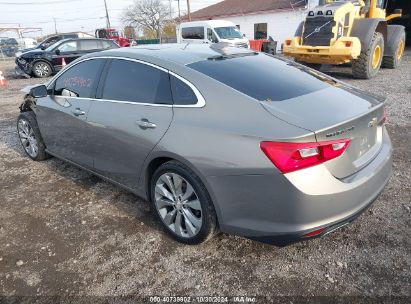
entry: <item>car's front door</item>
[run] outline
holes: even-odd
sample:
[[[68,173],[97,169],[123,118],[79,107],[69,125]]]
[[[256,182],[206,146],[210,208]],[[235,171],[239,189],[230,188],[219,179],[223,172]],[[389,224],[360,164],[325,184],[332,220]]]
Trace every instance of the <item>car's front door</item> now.
[[[82,54],[79,48],[79,44],[77,40],[70,40],[60,44],[53,52],[52,57],[52,63],[56,71],[60,70],[62,68],[63,62],[63,58],[66,65],[70,63],[81,56]]]
[[[87,122],[87,116],[95,95],[96,89],[105,59],[94,59],[81,62],[71,67],[57,78],[49,87],[50,95],[37,101],[36,112],[39,127],[47,149],[51,153],[69,160],[88,168],[93,168],[93,158],[90,137],[90,127]]]
[[[144,160],[166,132],[171,122],[173,114],[171,92],[168,72],[163,69],[132,60],[120,59],[112,59],[110,62],[97,93],[98,98],[94,102],[88,116],[88,122],[92,127],[94,155],[94,167],[97,172],[128,187],[135,189],[138,184],[139,174]]]

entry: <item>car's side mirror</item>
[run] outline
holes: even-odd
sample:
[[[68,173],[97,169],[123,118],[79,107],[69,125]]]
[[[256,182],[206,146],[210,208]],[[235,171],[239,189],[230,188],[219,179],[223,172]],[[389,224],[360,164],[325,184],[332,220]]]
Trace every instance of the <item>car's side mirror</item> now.
[[[44,85],[40,85],[35,87],[34,87],[30,89],[30,95],[34,97],[35,98],[39,98],[46,97],[48,94],[47,87]]]
[[[47,48],[44,44],[42,47],[41,45],[41,48],[39,49],[44,50]]]
[[[60,55],[60,53],[61,53],[59,49],[56,49],[55,52],[56,55]]]

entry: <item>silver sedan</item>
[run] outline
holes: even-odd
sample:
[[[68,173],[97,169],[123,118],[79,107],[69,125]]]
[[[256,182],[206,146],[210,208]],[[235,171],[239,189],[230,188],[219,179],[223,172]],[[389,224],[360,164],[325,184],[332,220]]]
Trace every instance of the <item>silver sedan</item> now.
[[[299,64],[248,50],[221,46],[185,45],[164,45],[113,50],[87,55],[69,65],[46,84],[31,88],[21,106],[17,126],[21,142],[29,157],[35,160],[43,160],[50,156],[58,157],[129,190],[152,203],[156,214],[167,232],[178,241],[190,244],[202,243],[219,231],[230,233],[265,242],[281,245],[326,234],[350,222],[369,206],[383,189],[391,174],[391,143],[385,127],[384,101]]]

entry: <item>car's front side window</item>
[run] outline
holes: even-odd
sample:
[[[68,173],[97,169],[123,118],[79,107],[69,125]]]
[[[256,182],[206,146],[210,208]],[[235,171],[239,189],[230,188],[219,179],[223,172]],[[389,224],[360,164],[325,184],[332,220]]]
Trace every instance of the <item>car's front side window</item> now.
[[[171,104],[172,100],[169,77],[167,72],[149,65],[128,60],[114,59],[113,60],[107,74],[102,94],[102,99],[109,100],[123,101],[139,103],[162,104]]]
[[[55,81],[54,90],[54,96],[76,97],[85,98],[90,98],[94,97],[97,84],[101,70],[103,64],[105,59],[93,59],[91,60],[87,60],[79,63],[70,68],[59,76]]]

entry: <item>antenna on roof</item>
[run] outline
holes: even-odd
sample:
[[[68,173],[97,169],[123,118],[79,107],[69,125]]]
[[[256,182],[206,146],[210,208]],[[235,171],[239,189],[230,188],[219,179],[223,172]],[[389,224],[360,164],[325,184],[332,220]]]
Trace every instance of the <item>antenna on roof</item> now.
[[[225,42],[217,42],[219,43],[215,43],[211,44],[210,48],[213,50],[226,56],[230,54],[229,48],[231,45],[229,43]]]

